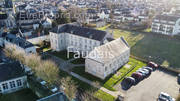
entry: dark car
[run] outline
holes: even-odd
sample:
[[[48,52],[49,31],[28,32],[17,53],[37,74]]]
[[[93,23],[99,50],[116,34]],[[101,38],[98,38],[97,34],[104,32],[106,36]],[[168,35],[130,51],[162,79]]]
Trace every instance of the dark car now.
[[[148,77],[150,74],[150,72],[148,70],[144,69],[140,69],[135,72],[140,73],[143,75],[143,79]]]
[[[148,66],[153,68],[153,70],[155,70],[159,67],[158,64],[157,64],[153,62],[149,62],[148,65]]]
[[[146,69],[150,71],[151,73],[153,70],[153,68],[149,67],[143,67],[143,69]]]
[[[135,83],[135,79],[131,77],[128,77],[124,79],[121,84],[122,85],[122,89],[127,90],[130,88],[131,88],[131,85],[132,87]]]
[[[139,83],[142,79],[143,81],[143,75],[140,73],[136,72],[132,74],[131,77],[133,77],[135,80],[135,84]]]
[[[178,74],[178,83],[180,86],[180,74]]]
[[[119,94],[116,100],[117,101],[124,101],[124,98],[121,96]]]

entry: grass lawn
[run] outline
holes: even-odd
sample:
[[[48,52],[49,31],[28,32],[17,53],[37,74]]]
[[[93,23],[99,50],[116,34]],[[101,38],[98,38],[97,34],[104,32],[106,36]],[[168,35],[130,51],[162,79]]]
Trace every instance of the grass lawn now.
[[[154,34],[146,33],[148,34],[138,32],[134,32],[122,30],[116,29],[110,29],[114,31],[114,36],[115,38],[124,37],[131,47],[131,55],[132,55],[145,59],[153,61],[161,65],[166,67],[170,67],[178,69],[180,69],[180,61],[179,63],[180,58],[180,54],[178,54],[178,53],[180,49],[180,40],[175,39],[164,36],[158,34]],[[103,30],[105,30],[104,28]]]
[[[115,98],[109,94],[106,93],[101,90],[98,90],[94,95],[95,97],[100,98],[101,98],[102,101],[115,101]]]
[[[39,98],[29,89],[25,89],[14,93],[4,95],[0,95],[0,101],[35,101]]]
[[[73,77],[66,73],[67,72],[60,71],[60,76],[61,78],[60,79],[64,77],[70,76],[71,77],[72,77],[72,78],[79,88],[85,91],[85,92],[89,92],[91,94],[95,97],[103,101],[114,101],[115,98],[111,95],[101,90],[99,90],[96,88],[95,88],[92,86],[86,83],[81,81],[78,79],[74,77]]]
[[[104,87],[112,91],[116,91],[115,90],[113,87],[118,83],[120,83],[124,76],[128,75],[128,76],[132,74],[133,72],[142,67],[146,65],[146,64],[142,62],[135,59],[130,58],[129,62],[127,63],[128,64],[120,68],[117,72],[117,73],[114,74],[108,77],[104,80],[102,80],[90,74],[85,72],[85,67],[77,67],[73,68],[73,72],[74,72],[94,82],[98,82]],[[129,71],[132,70],[131,72],[127,74],[128,70]]]
[[[75,53],[70,53],[69,56],[66,50],[62,50],[64,51],[56,52],[51,52],[49,51],[48,53],[58,57],[64,60],[68,60],[72,58],[73,58],[74,54]]]
[[[106,30],[109,26],[110,28],[111,24],[107,24],[106,26],[98,28],[95,29],[99,30]]]
[[[85,59],[83,58],[79,58],[75,60],[70,63],[77,64],[85,64]]]

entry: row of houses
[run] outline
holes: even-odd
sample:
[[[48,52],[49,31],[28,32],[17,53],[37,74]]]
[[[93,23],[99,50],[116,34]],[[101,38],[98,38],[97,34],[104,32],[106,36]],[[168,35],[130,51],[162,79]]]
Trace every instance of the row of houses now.
[[[66,25],[61,25],[56,28],[53,29],[50,33],[50,38],[51,48],[55,51],[59,51],[66,50],[69,52],[77,52],[82,55],[82,54],[86,56],[85,65],[85,71],[89,73],[102,79],[104,79],[109,75],[113,73],[123,65],[127,63],[129,59],[130,53],[130,48],[128,44],[124,39],[122,36],[121,38],[114,40],[112,36],[112,35],[104,31],[77,26],[73,25],[65,24]]]

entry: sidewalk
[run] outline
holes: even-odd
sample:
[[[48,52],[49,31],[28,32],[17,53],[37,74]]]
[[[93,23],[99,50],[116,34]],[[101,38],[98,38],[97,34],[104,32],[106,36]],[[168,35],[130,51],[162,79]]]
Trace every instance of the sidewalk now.
[[[59,68],[60,69],[68,73],[72,76],[90,85],[103,91],[115,97],[116,99],[118,96],[119,95],[123,96],[123,94],[119,91],[111,91],[103,87],[101,87],[95,84],[91,81],[75,73],[70,71],[73,67],[82,66],[84,66],[84,64],[75,64],[69,63],[75,59],[71,59],[66,61],[50,54],[47,55],[51,56],[52,59],[58,64]]]

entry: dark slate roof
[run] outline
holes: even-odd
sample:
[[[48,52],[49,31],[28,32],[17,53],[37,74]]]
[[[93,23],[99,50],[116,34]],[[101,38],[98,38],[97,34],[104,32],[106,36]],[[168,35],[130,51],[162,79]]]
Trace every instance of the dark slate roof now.
[[[7,34],[6,36],[6,40],[17,45],[22,48],[26,49],[27,48],[35,46],[31,43],[20,37],[16,37],[15,35],[11,34]]]
[[[107,39],[109,42],[115,40],[114,38],[107,38]]]
[[[0,20],[3,20],[8,18],[8,15],[5,13],[1,13],[0,11]]]
[[[87,13],[93,14],[96,14],[98,12],[94,9],[89,9],[88,8]]]
[[[180,20],[180,16],[170,15],[158,15],[154,18],[158,20],[172,21],[174,22],[178,20],[179,18]]]
[[[102,12],[100,13],[104,12],[105,14],[109,14],[108,10],[106,9],[100,11]]]
[[[44,98],[37,100],[38,101],[69,101],[67,97],[65,97],[67,96],[60,92],[57,93]]]
[[[25,75],[24,72],[24,71],[19,62],[14,62],[10,63],[0,63],[0,82],[8,80],[15,78],[17,78]]]
[[[96,40],[101,41],[104,39],[107,34],[107,32],[94,29],[88,28],[77,26],[72,25],[68,24],[64,24],[66,25],[63,25],[57,30],[57,28],[54,29],[54,31],[58,31],[57,33],[63,33],[64,32],[80,36]]]

